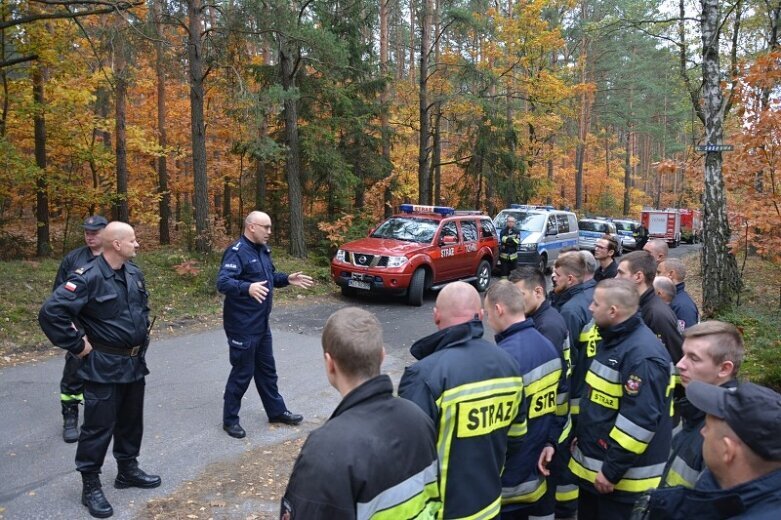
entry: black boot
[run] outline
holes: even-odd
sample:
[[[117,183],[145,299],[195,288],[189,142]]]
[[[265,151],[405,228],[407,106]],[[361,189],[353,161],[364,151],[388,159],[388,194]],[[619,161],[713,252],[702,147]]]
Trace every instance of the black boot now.
[[[83,487],[82,500],[82,504],[86,506],[93,517],[100,518],[107,518],[113,516],[113,509],[103,493],[98,473],[82,473]]]
[[[161,483],[161,478],[156,475],[150,475],[146,473],[138,467],[138,463],[134,461],[131,463],[123,463],[119,464],[117,477],[114,484],[115,488],[120,489],[131,487],[135,487],[148,489],[158,487]]]
[[[78,425],[78,401],[72,401],[70,402],[61,402],[63,419],[63,440],[67,443],[73,443],[77,441],[79,436]]]

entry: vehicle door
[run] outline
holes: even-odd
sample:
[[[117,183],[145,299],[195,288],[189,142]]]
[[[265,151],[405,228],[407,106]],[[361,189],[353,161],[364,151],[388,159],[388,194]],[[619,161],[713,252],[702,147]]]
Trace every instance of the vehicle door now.
[[[555,256],[552,256],[551,261],[555,260],[560,255],[563,248],[577,245],[577,230],[573,236],[573,234],[570,225],[571,224],[567,214],[556,214],[555,216],[557,223],[557,233],[556,238],[557,242],[555,250]],[[574,236],[575,238],[574,242],[570,239]]]
[[[561,249],[557,242],[557,223],[554,214],[548,214],[543,229],[543,236],[541,237],[540,244],[538,247],[538,251],[541,255],[544,251],[548,255],[549,261],[553,260],[558,253],[557,249]]]
[[[464,260],[465,248],[461,240],[457,220],[444,220],[440,226],[435,242],[438,249],[432,254],[435,268],[434,277],[435,283],[459,277],[463,270],[461,264]]]
[[[476,271],[478,262],[479,240],[479,231],[476,220],[472,219],[460,219],[461,236],[464,247],[464,254],[461,267],[463,270],[461,276],[472,276]]]

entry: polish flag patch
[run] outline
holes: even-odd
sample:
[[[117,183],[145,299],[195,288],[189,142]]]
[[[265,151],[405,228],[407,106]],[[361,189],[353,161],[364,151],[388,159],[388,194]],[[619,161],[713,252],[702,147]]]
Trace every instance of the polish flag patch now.
[[[75,292],[76,288],[77,290],[77,285],[72,282],[68,281],[70,282],[66,282],[64,286],[65,289],[71,292]]]

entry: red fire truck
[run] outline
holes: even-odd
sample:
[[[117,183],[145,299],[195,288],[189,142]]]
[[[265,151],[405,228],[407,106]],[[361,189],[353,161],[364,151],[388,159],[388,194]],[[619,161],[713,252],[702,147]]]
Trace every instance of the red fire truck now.
[[[648,231],[648,239],[662,239],[666,241],[670,247],[676,247],[680,244],[681,238],[681,215],[677,209],[644,209],[641,214],[641,223]]]
[[[702,229],[701,211],[698,209],[684,209],[678,209],[681,217],[681,221],[680,225],[681,229],[681,237],[682,241],[692,244],[701,241]]]

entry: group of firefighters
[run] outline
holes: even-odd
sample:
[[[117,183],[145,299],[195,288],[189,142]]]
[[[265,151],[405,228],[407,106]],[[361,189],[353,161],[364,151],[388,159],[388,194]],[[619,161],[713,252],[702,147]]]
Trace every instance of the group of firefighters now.
[[[733,325],[717,321],[700,322],[696,306],[685,290],[685,264],[668,256],[666,243],[654,241],[616,260],[617,243],[607,234],[597,241],[595,253],[576,251],[562,253],[553,266],[553,291],[548,294],[545,276],[536,266],[520,266],[490,286],[483,300],[472,286],[458,281],[440,290],[433,313],[437,332],[414,343],[410,351],[418,361],[405,369],[397,395],[416,404],[434,427],[428,436],[421,417],[406,416],[412,436],[393,432],[397,416],[387,410],[348,414],[366,385],[376,384],[382,355],[374,355],[374,370],[347,387],[334,383],[331,372],[348,361],[332,358],[335,345],[350,346],[352,357],[383,334],[372,314],[353,308],[335,313],[324,330],[323,343],[329,380],[345,397],[332,418],[309,438],[296,463],[282,506],[281,518],[329,518],[319,513],[342,492],[341,518],[490,518],[517,519],[774,518],[781,504],[781,394],[750,383],[738,384],[736,378],[743,356],[743,338]],[[676,291],[667,304],[653,282],[657,275],[671,279]],[[380,438],[369,444],[360,427],[385,419],[388,432],[369,431]],[[358,323],[362,312],[374,328],[346,327],[337,335],[331,321]],[[346,460],[349,483],[337,484],[340,464],[327,454],[337,453]],[[484,322],[495,332],[495,344],[484,339]],[[416,465],[397,453],[402,444],[401,453],[418,453]],[[356,462],[377,459],[370,469]],[[361,489],[364,496],[350,495],[348,489]],[[340,313],[358,313],[347,321]]]

